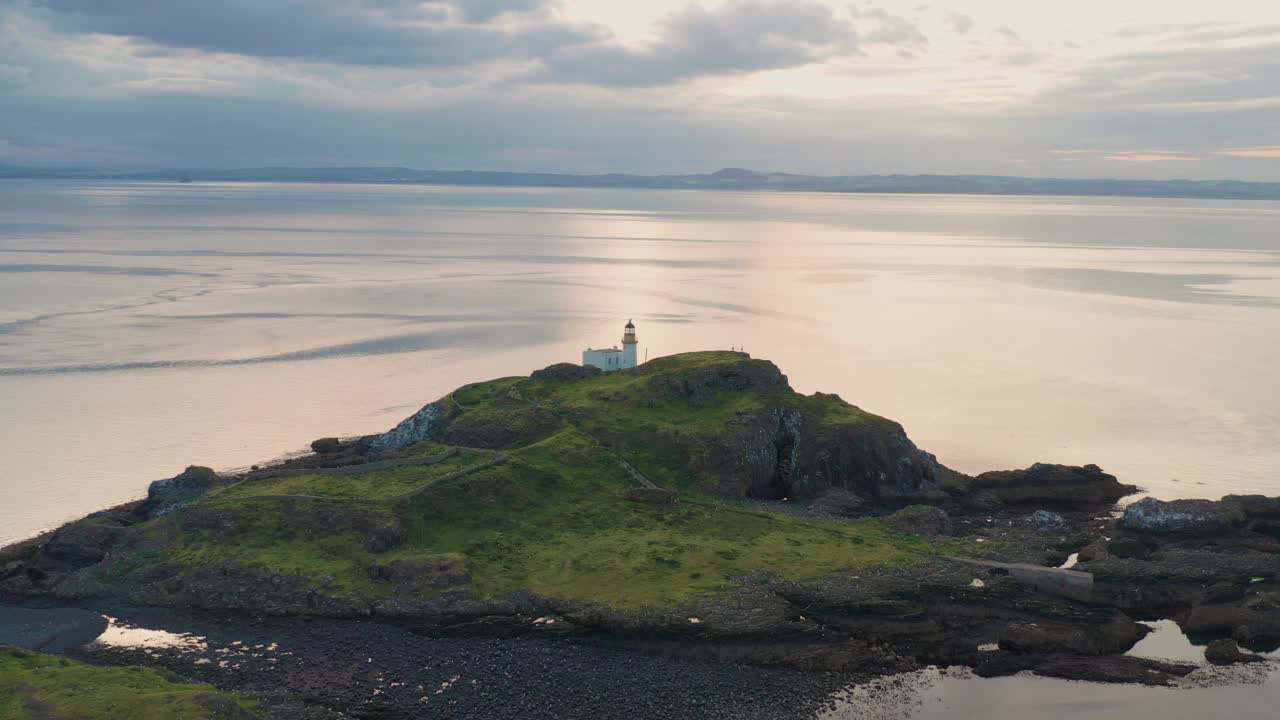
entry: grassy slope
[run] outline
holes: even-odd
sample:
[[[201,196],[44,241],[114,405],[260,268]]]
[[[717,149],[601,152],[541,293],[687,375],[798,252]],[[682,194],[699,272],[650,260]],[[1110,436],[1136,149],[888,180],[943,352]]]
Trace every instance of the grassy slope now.
[[[692,402],[644,393],[657,366],[647,372],[619,372],[568,383],[538,383],[517,377],[473,384],[455,393],[473,419],[502,418],[533,399],[570,420],[554,434],[510,451],[509,462],[431,486],[417,497],[364,510],[398,515],[407,530],[408,542],[388,553],[372,556],[352,533],[318,533],[282,528],[269,503],[245,502],[256,509],[239,534],[229,541],[189,532],[180,539],[174,557],[191,564],[231,558],[318,577],[330,576],[337,587],[365,592],[385,592],[363,570],[370,562],[463,553],[471,560],[475,589],[485,596],[523,589],[558,597],[592,600],[619,606],[674,605],[729,586],[735,576],[761,569],[798,579],[869,564],[902,564],[933,548],[920,538],[891,533],[875,520],[851,523],[810,520],[756,510],[699,494],[702,479],[691,477],[675,435],[720,432],[738,410],[782,402],[799,403],[839,424],[879,420],[830,396],[800,396],[784,391],[722,393],[709,401]],[[681,503],[672,510],[627,501],[628,476],[618,467],[614,451],[661,485],[681,489]],[[700,353],[662,359],[673,370],[742,361],[732,353]],[[372,481],[358,476],[331,478],[361,488]]]
[[[369,498],[391,497],[411,491],[428,483],[435,479],[483,461],[485,457],[464,453],[459,453],[432,464],[401,467],[356,474],[318,474],[244,482],[215,490],[208,495],[210,500],[234,499],[263,495],[283,494],[328,497]]]
[[[195,701],[198,696],[218,692],[208,685],[178,683],[167,679],[157,671],[134,667],[99,667],[86,665],[63,658],[39,655],[11,648],[0,649],[0,718],[16,720],[53,717],[83,720],[202,720],[216,717]],[[225,695],[247,711],[252,711],[252,703]]]

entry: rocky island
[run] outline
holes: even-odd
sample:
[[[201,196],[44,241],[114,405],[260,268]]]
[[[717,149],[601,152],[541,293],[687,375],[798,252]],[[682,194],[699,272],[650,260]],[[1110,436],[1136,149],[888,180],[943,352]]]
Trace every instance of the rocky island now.
[[[113,717],[69,701],[51,678],[142,664],[176,676],[145,679],[172,684],[187,713],[150,717],[808,717],[832,690],[859,679],[933,665],[966,665],[985,676],[1023,672],[1090,680],[1169,685],[1197,667],[1124,655],[1150,628],[1138,621],[1168,617],[1207,640],[1212,663],[1254,662],[1280,642],[1280,498],[1229,496],[1218,501],[1142,499],[1118,511],[1117,502],[1138,490],[1097,468],[1043,464],[970,476],[950,469],[913,444],[900,425],[827,394],[799,395],[774,364],[731,351],[672,355],[617,373],[569,364],[461,387],[381,435],[316,440],[311,454],[229,475],[198,466],[151,485],[147,499],[115,507],[0,551],[0,594],[11,615],[60,609],[153,623],[201,640],[202,648],[64,647],[77,662],[39,655],[60,633],[22,633],[0,623],[0,642],[15,645],[0,656],[0,707],[25,708],[30,717]],[[681,691],[650,692],[664,678]]]

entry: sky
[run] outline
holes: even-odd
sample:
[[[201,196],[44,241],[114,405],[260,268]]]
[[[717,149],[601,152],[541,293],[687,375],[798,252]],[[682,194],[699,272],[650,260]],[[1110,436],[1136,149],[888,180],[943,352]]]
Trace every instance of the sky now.
[[[812,174],[963,173],[1035,176],[1280,180],[1280,3],[1273,0],[970,0],[966,2],[771,0],[0,0],[0,164],[123,168],[357,165],[402,165],[425,169],[664,173],[705,172],[728,166]]]

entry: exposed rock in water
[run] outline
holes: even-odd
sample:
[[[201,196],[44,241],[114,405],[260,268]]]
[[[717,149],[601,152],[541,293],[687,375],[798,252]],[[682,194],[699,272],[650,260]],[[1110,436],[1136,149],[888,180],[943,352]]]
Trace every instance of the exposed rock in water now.
[[[444,409],[440,401],[427,405],[395,426],[392,430],[372,437],[369,441],[369,449],[375,452],[387,452],[401,449],[413,444],[430,438],[436,421],[442,414]]]
[[[1190,536],[1214,535],[1230,532],[1242,525],[1246,518],[1243,507],[1236,502],[1189,499],[1183,500],[1163,501],[1148,497],[1134,503],[1126,508],[1121,524],[1126,530],[1158,534]]]
[[[993,471],[980,474],[973,479],[972,489],[991,493],[1006,505],[1028,504],[1067,509],[1082,509],[1099,508],[1113,504],[1121,498],[1137,491],[1136,486],[1122,484],[1113,476],[1104,472],[1097,465],[1073,466],[1037,463],[1023,470]]]
[[[1246,591],[1243,597],[1236,601],[1201,604],[1191,609],[1183,623],[1184,629],[1189,632],[1229,633],[1241,639],[1257,639],[1280,640],[1280,590],[1273,586],[1268,588],[1256,588]]]
[[[1120,611],[1111,611],[1105,621],[1082,624],[1061,624],[1042,622],[1014,622],[1007,625],[999,636],[1000,648],[1021,652],[1045,652],[1058,653],[1067,651],[1083,655],[1105,655],[1125,652],[1150,631],[1149,627],[1137,623]]]
[[[1245,653],[1240,650],[1236,641],[1232,639],[1218,639],[1209,643],[1205,650],[1205,659],[1213,665],[1227,665],[1239,663],[1258,662],[1265,662],[1266,658],[1249,653]]]
[[[172,478],[152,482],[148,489],[148,496],[140,509],[146,517],[153,518],[163,515],[197,498],[220,481],[218,474],[210,468],[201,466],[189,466],[180,474]]]
[[[984,658],[974,670],[979,677],[999,677],[1029,671],[1042,676],[1081,681],[1131,683],[1154,686],[1170,686],[1198,668],[1193,664],[1168,662],[1154,659],[1125,656],[1097,657],[1055,654],[1042,655],[995,652]]]

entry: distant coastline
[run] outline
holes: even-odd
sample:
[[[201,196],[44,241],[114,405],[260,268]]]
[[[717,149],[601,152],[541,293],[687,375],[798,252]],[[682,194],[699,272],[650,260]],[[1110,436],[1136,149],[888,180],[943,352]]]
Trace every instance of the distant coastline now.
[[[420,170],[403,167],[265,167],[232,169],[196,168],[124,172],[85,168],[35,168],[0,164],[0,179],[65,179],[194,182],[286,182],[575,188],[674,189],[851,193],[1003,195],[1008,196],[1070,196],[1258,200],[1280,200],[1280,182],[1253,182],[1226,180],[1146,180],[1037,178],[979,175],[872,175],[818,176],[728,168],[711,173],[672,175],[532,173],[493,171]]]

